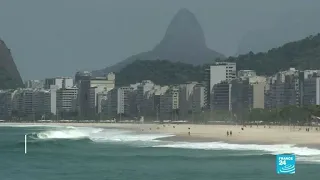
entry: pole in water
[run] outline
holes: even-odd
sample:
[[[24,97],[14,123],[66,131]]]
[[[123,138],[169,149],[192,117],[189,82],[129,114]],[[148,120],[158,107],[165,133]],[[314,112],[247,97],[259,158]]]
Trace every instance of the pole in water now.
[[[25,154],[27,154],[27,134],[25,134]]]

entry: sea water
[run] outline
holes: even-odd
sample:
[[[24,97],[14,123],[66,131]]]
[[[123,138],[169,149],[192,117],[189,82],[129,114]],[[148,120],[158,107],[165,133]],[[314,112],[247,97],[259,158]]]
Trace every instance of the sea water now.
[[[247,179],[258,180],[281,179],[295,180],[306,179],[320,179],[320,150],[315,148],[299,147],[292,144],[272,145],[244,144],[231,144],[223,142],[177,142],[161,140],[159,138],[174,136],[170,134],[146,133],[139,133],[117,129],[109,129],[86,127],[38,126],[0,125],[0,180],[114,180],[125,180],[129,179],[146,180],[169,180],[173,179],[192,180],[230,180]],[[297,159],[296,174],[292,175],[277,175],[275,154],[294,153]],[[24,134],[28,135],[27,155],[24,151]]]

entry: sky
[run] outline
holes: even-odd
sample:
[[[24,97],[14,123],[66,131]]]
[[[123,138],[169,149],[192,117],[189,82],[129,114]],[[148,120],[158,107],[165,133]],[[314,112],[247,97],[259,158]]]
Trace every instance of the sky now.
[[[287,18],[296,18],[287,14],[294,12],[297,17],[301,13],[307,12],[311,9],[320,8],[320,1],[313,0],[233,0],[117,0],[0,0],[0,36],[11,50],[16,64],[23,80],[36,79],[41,79],[58,76],[73,76],[77,70],[92,70],[101,69],[121,61],[132,55],[152,49],[162,39],[171,20],[180,8],[186,8],[195,14],[204,31],[208,47],[228,56],[236,54],[239,43],[248,32],[258,29],[266,29],[276,25],[275,21],[282,18],[285,23]]]

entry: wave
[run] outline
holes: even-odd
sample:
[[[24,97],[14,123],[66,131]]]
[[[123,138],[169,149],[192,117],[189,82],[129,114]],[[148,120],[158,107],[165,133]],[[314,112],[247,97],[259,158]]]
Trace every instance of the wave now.
[[[290,153],[294,153],[294,154],[303,156],[314,155],[320,155],[320,150],[317,149],[313,149],[305,147],[297,147],[294,145],[289,144],[275,145],[270,145],[248,144],[232,144],[221,142],[212,142],[190,143],[181,143],[177,142],[177,143],[163,145],[153,146],[156,147],[162,147],[175,148],[194,149],[215,150],[252,150],[270,152],[274,154]]]
[[[63,139],[89,139],[95,142],[122,142],[143,141],[151,141],[155,140],[159,138],[168,137],[174,135],[166,134],[139,134],[129,131],[114,129],[93,128],[91,127],[60,127],[58,128],[40,132],[36,133],[32,133],[29,137],[36,139],[42,140]]]
[[[130,131],[115,129],[108,129],[88,127],[71,127],[52,127],[49,129],[36,133],[32,133],[29,137],[34,139],[43,141],[65,139],[76,140],[83,139],[87,139],[91,141],[99,143],[104,142],[123,142],[132,144],[136,146],[143,145],[136,142],[144,142],[143,147],[158,148],[175,148],[186,149],[219,150],[242,151],[243,153],[247,153],[247,155],[256,155],[258,152],[260,156],[266,154],[273,155],[287,153],[292,153],[296,155],[298,161],[320,163],[320,150],[306,147],[299,147],[292,144],[272,145],[246,144],[233,144],[222,142],[174,142],[157,140],[160,138],[175,136],[171,134],[149,133],[137,133]]]
[[[203,142],[199,143],[181,142],[177,142],[175,143],[160,145],[156,145],[152,147],[172,148],[191,149],[215,150],[223,150],[246,151],[259,151],[267,153],[274,155],[278,154],[291,153],[296,155],[298,161],[313,162],[320,162],[320,150],[306,147],[298,147],[294,145],[290,144],[274,145],[270,145],[248,144],[231,144],[223,142]]]

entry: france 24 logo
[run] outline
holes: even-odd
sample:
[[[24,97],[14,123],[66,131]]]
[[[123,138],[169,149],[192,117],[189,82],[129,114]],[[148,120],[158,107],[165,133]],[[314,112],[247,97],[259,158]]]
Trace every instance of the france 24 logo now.
[[[276,156],[276,163],[277,173],[280,174],[294,174],[295,172],[295,155],[293,154],[281,154]]]

